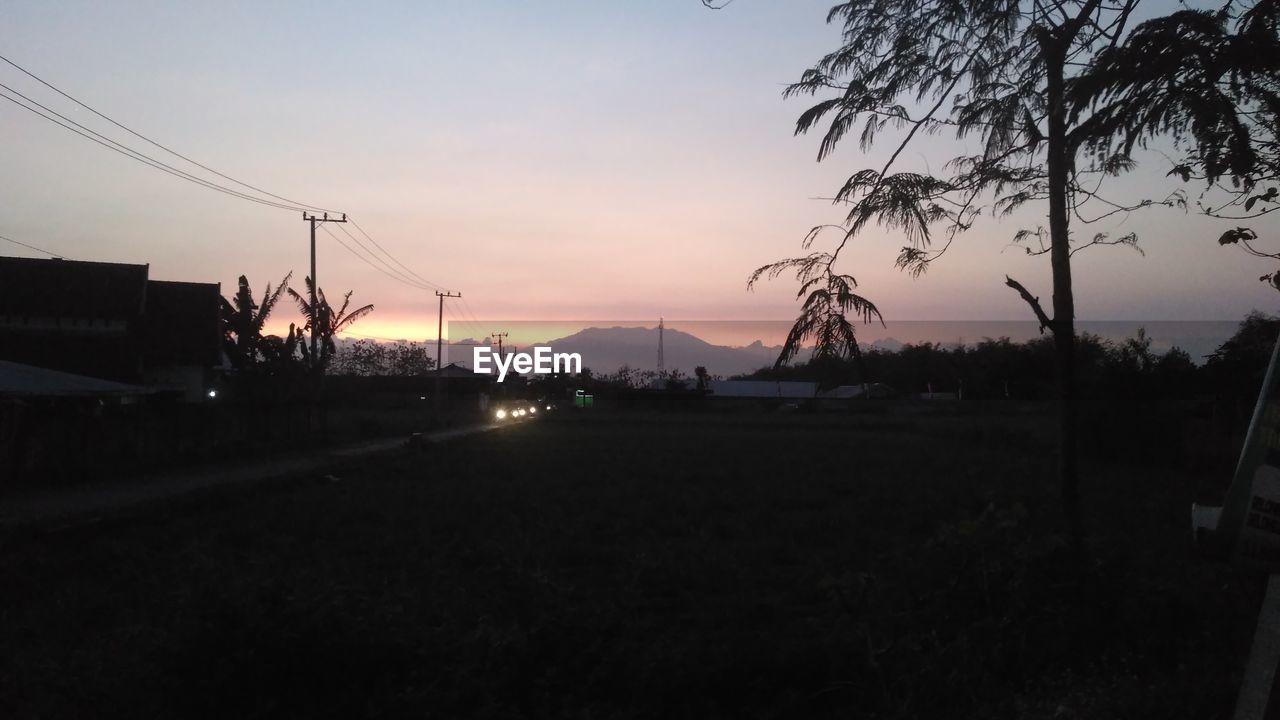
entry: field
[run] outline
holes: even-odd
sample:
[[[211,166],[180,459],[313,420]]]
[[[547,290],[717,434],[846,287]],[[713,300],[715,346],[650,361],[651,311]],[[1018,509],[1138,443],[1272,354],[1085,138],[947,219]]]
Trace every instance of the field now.
[[[799,717],[1229,717],[1260,599],[1261,579],[1198,559],[1189,541],[1187,508],[1201,482],[1169,467],[1085,466],[1091,557],[1074,564],[1058,532],[1048,421],[1034,417],[864,418],[806,415],[571,414],[331,470],[333,474],[230,489],[125,513],[88,527],[26,531],[0,538],[0,707],[5,717],[447,717],[702,718]]]

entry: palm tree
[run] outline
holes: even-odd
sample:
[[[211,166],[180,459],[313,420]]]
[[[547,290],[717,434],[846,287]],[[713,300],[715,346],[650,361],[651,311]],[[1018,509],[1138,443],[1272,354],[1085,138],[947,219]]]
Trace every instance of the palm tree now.
[[[341,307],[335,312],[326,299],[322,289],[314,288],[312,279],[308,276],[305,281],[308,296],[313,294],[317,298],[315,312],[307,298],[290,288],[287,293],[292,297],[307,320],[303,328],[318,340],[318,347],[314,350],[308,344],[301,344],[304,361],[315,370],[323,372],[336,351],[335,336],[355,322],[373,311],[374,306],[369,304],[353,310],[348,310],[353,291],[348,291],[344,296]],[[313,330],[312,317],[317,323]]]
[[[274,291],[268,283],[260,303],[256,303],[246,276],[239,276],[237,292],[231,301],[221,297],[220,311],[223,336],[223,349],[234,369],[242,370],[258,361],[263,339],[262,331],[269,316],[282,294],[286,291],[292,273],[288,273]]]

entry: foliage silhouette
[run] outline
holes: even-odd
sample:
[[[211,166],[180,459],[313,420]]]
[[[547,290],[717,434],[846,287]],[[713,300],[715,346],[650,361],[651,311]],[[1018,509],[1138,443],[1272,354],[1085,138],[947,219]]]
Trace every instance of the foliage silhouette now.
[[[231,301],[222,297],[220,310],[223,336],[223,350],[233,368],[238,371],[244,371],[267,359],[280,359],[282,348],[264,338],[262,332],[271,313],[282,295],[287,291],[291,273],[288,273],[273,291],[269,283],[265,290],[261,302],[255,302],[249,282],[244,274],[239,277],[237,292]],[[293,342],[294,328],[290,325],[290,339],[283,341],[287,345]]]
[[[1074,79],[1068,90],[1073,106],[1073,117],[1089,113],[1083,124],[1089,138],[1086,149],[1099,155],[1124,154],[1156,137],[1171,136],[1182,156],[1174,159],[1169,174],[1187,182],[1194,180],[1205,185],[1195,203],[1205,215],[1238,221],[1253,219],[1280,210],[1280,141],[1277,137],[1280,103],[1280,0],[1258,0],[1246,3],[1228,2],[1215,11],[1186,9],[1139,24],[1124,43],[1104,49],[1088,72]],[[1278,260],[1280,253],[1257,249],[1258,234],[1249,227],[1236,227],[1221,234],[1218,243],[1238,245],[1254,256]],[[1280,274],[1273,272],[1259,278],[1280,289]]]
[[[365,339],[361,339],[337,349],[330,367],[335,373],[362,376],[420,376],[428,374],[435,366],[435,360],[430,355],[429,348],[417,342],[407,342],[381,343]]]
[[[1101,245],[1138,246],[1135,235],[1072,238],[1071,222],[1091,223],[1117,212],[1153,206],[1183,206],[1179,193],[1124,206],[1101,194],[1103,182],[1134,167],[1124,148],[1110,153],[1082,153],[1096,138],[1090,115],[1068,99],[1070,83],[1097,62],[1101,51],[1122,41],[1139,0],[1054,0],[1047,2],[968,0],[852,0],[833,6],[826,19],[843,27],[841,46],[823,57],[784,92],[786,96],[822,97],[796,123],[797,135],[825,127],[817,157],[825,160],[850,133],[856,133],[861,150],[869,150],[886,128],[899,131],[887,163],[854,172],[830,200],[848,209],[843,224],[813,227],[801,245],[809,253],[762,266],[749,277],[748,285],[792,271],[800,284],[801,310],[776,364],[791,360],[807,340],[816,343],[818,356],[857,357],[859,353],[850,317],[884,322],[878,306],[856,292],[855,277],[836,268],[849,242],[874,225],[901,232],[908,241],[898,254],[897,267],[918,277],[985,213],[1002,218],[1031,203],[1048,204],[1048,228],[1023,228],[1012,237],[1029,255],[1049,255],[1052,278],[1052,302],[1049,310],[1015,278],[1005,278],[1054,338],[1058,412],[1057,472],[1068,530],[1077,547],[1082,536],[1076,455],[1078,410],[1075,317],[1071,256],[1080,249]],[[980,153],[949,158],[938,174],[899,169],[899,159],[917,137],[946,131],[981,142]],[[837,239],[830,250],[810,249],[829,230]]]
[[[370,304],[348,311],[353,290],[347,292],[339,309],[336,312],[328,302],[322,289],[314,288],[314,294],[317,299],[314,315],[309,299],[291,289],[287,290],[307,320],[302,330],[316,334],[319,340],[317,352],[317,356],[313,356],[310,347],[304,343],[300,343],[303,360],[314,372],[323,373],[332,359],[336,351],[335,335],[373,311],[374,306]],[[308,276],[305,281],[308,295],[312,294],[313,282]],[[312,328],[312,316],[316,319],[316,328]]]

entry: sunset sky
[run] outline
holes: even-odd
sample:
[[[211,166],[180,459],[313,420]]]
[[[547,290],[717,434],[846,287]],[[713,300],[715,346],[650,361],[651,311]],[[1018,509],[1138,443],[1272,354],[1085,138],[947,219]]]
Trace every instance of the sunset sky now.
[[[823,22],[830,0],[740,0],[717,12],[691,0],[615,2],[191,3],[93,3],[8,0],[0,8],[0,54],[125,125],[225,174],[288,198],[348,212],[394,257],[436,285],[463,292],[467,303],[449,303],[454,337],[489,333],[491,320],[644,319],[788,319],[795,314],[794,283],[784,278],[747,293],[744,280],[755,266],[795,253],[809,226],[837,220],[840,212],[822,201],[853,171],[885,160],[884,145],[864,157],[853,139],[830,159],[816,164],[817,136],[792,137],[793,122],[807,103],[780,98],[783,86],[838,42],[838,31]],[[226,295],[244,273],[257,291],[292,270],[298,290],[308,267],[308,229],[297,212],[263,207],[192,185],[114,153],[0,100],[0,235],[77,259],[150,264],[153,279],[221,282]],[[1277,294],[1255,279],[1277,268],[1215,243],[1225,224],[1180,211],[1156,208],[1101,229],[1139,232],[1146,256],[1121,248],[1094,248],[1075,257],[1077,315],[1092,320],[1221,320],[1276,306]],[[1036,208],[1009,221],[975,227],[925,276],[915,280],[892,269],[900,238],[878,230],[859,239],[844,263],[892,324],[896,320],[1027,319],[1029,310],[1002,283],[1007,272],[1047,299],[1050,293],[1047,259],[1005,247],[1018,227],[1040,223]],[[321,232],[319,278],[332,297],[346,290],[377,308],[354,332],[390,338],[435,336],[436,299],[369,268]],[[175,165],[182,162],[112,127],[6,65],[0,65],[0,82],[92,128]],[[1167,161],[1155,154],[1140,157],[1145,170],[1120,180],[1121,196],[1163,195],[1179,186],[1164,177]],[[909,166],[935,168],[965,149],[964,142],[937,135],[903,157]],[[1,241],[0,254],[39,256]],[[1277,222],[1252,225],[1280,241]]]

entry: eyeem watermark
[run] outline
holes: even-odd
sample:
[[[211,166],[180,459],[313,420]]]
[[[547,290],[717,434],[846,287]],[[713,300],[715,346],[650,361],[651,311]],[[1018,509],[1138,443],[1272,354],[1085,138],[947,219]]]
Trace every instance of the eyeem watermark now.
[[[491,374],[491,364],[498,372],[498,382],[503,382],[508,371],[513,370],[518,374],[542,374],[563,373],[576,374],[581,372],[582,360],[580,353],[553,353],[550,347],[536,346],[532,355],[528,353],[517,353],[500,356],[493,352],[492,348],[484,346],[475,346],[473,350],[473,372],[480,374]]]

